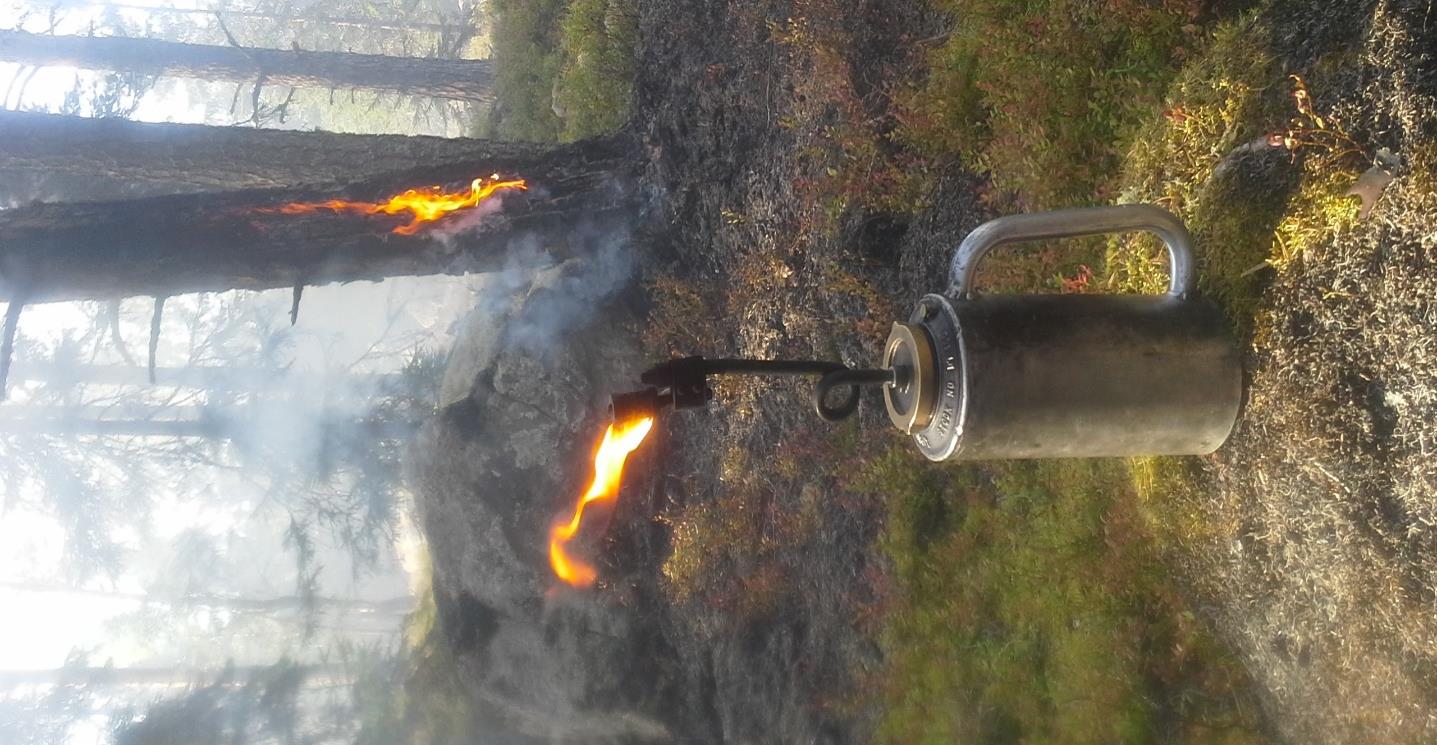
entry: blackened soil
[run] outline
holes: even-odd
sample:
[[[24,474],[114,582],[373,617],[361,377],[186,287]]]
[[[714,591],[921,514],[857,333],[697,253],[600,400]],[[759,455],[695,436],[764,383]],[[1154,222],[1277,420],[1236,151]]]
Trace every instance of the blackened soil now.
[[[945,265],[957,238],[978,222],[973,179],[955,169],[941,178],[931,202],[943,206],[910,219],[850,207],[834,214],[802,188],[827,173],[819,132],[843,115],[812,80],[842,70],[842,86],[870,116],[881,117],[887,83],[911,71],[916,40],[941,34],[942,22],[910,0],[820,4],[664,0],[643,4],[635,122],[645,152],[655,238],[649,281],[678,283],[702,300],[688,319],[664,318],[672,309],[656,305],[649,323],[675,329],[650,333],[652,354],[838,359],[857,366],[875,362],[888,324],[922,294],[942,289]],[[675,718],[695,741],[825,743],[867,742],[879,696],[866,686],[881,661],[866,614],[880,602],[873,544],[882,514],[877,505],[847,490],[839,440],[870,447],[893,435],[876,397],[866,401],[858,422],[829,426],[812,415],[808,383],[778,382],[721,384],[717,407],[667,418],[660,433],[664,473],[651,504],[672,524],[705,509],[745,511],[755,544],[742,550],[709,546],[725,576],[679,592],[660,578],[665,635],[678,658],[669,690],[682,690]],[[819,60],[788,20],[802,13],[808,32],[846,40],[842,60]],[[844,289],[855,282],[869,289],[869,298]]]

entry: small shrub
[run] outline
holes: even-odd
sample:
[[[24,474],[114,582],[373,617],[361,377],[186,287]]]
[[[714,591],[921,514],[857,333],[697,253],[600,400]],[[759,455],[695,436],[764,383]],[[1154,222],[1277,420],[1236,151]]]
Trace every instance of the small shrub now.
[[[890,506],[881,546],[894,566],[896,588],[882,636],[888,665],[883,681],[885,712],[878,731],[880,742],[1079,743],[1214,742],[1261,743],[1243,670],[1196,625],[1159,562],[1124,463],[1112,461],[1048,461],[930,469],[913,468],[903,454],[890,452],[871,459],[855,484],[884,489]]]
[[[1190,3],[1123,0],[1095,3],[1078,0],[945,0],[937,5],[954,16],[954,28],[944,44],[930,54],[927,80],[898,99],[901,140],[934,158],[956,154],[971,167],[988,174],[998,189],[1017,195],[1023,207],[1035,209],[1103,202],[1111,198],[1124,147],[1139,123],[1152,111],[1185,54],[1191,31]]]
[[[1203,292],[1223,305],[1239,330],[1249,331],[1263,281],[1260,271],[1265,265],[1280,267],[1354,224],[1359,204],[1343,194],[1356,177],[1355,146],[1339,123],[1315,111],[1305,81],[1279,70],[1269,51],[1267,27],[1251,16],[1218,26],[1211,42],[1174,81],[1161,117],[1153,117],[1140,131],[1125,156],[1123,200],[1161,204],[1185,220],[1199,247],[1200,277]],[[1114,290],[1160,293],[1167,285],[1166,256],[1157,242],[1146,237],[1113,239],[1107,257],[1108,285]]]
[[[492,0],[489,7],[494,30],[492,34],[492,58],[494,63],[496,95],[499,102],[493,134],[500,139],[542,141],[555,141],[562,132],[563,123],[552,109],[552,93],[563,64],[560,44],[559,23],[566,5],[565,0]]]
[[[554,91],[554,101],[564,120],[562,139],[576,140],[618,129],[626,120],[635,72],[634,50],[637,34],[637,9],[634,0],[572,0],[561,22],[562,45],[565,62]]]

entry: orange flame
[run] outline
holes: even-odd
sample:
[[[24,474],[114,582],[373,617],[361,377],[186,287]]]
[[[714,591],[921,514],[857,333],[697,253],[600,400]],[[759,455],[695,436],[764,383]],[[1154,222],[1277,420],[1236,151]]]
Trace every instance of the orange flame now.
[[[411,221],[392,230],[397,235],[415,235],[424,223],[434,221],[453,211],[476,206],[497,192],[510,189],[527,190],[527,183],[524,179],[500,180],[496,173],[490,180],[474,179],[468,192],[448,193],[438,186],[408,190],[392,197],[384,203],[365,202],[334,199],[322,202],[294,202],[264,212],[276,212],[282,214],[305,214],[325,210],[338,212],[345,211],[369,214],[397,214],[403,212],[413,213]]]
[[[578,532],[586,506],[594,502],[613,499],[617,495],[626,458],[643,442],[654,422],[653,417],[644,417],[620,424],[610,424],[594,456],[594,477],[588,489],[578,502],[571,518],[566,522],[556,523],[550,530],[549,555],[553,571],[561,580],[575,587],[588,587],[596,580],[597,572],[593,566],[569,555],[564,548]]]

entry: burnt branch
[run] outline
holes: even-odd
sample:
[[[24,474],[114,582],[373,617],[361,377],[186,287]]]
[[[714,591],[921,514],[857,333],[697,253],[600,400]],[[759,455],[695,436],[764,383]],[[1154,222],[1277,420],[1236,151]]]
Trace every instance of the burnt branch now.
[[[11,78],[9,83],[5,91],[4,98],[0,100],[0,107],[7,106],[12,93],[20,78],[25,75],[27,67],[23,65],[17,67],[15,74]]]
[[[214,14],[218,27],[226,38],[229,45],[237,49],[246,49],[239,42],[224,22],[222,14],[217,11]]]
[[[273,109],[272,113],[277,116],[279,122],[284,123],[287,117],[289,107],[296,93],[296,87],[290,87],[287,95],[283,102]]]
[[[148,381],[153,386],[156,382],[156,368],[157,354],[161,330],[161,323],[164,304],[166,300],[166,296],[155,296],[150,328],[147,369],[148,373]]]
[[[298,282],[293,286],[292,297],[292,306],[289,314],[292,327],[297,323],[304,286],[303,282]]]
[[[8,305],[4,322],[3,337],[0,341],[0,400],[4,400],[7,394],[7,384],[13,353],[15,337],[18,329],[18,321],[25,304],[23,299],[18,297],[11,300]]]
[[[133,367],[136,363],[123,340],[120,324],[121,316],[121,301],[115,300],[108,304],[108,320],[113,343],[118,353],[126,364]]]
[[[23,79],[16,94],[14,106],[18,109],[22,107],[23,97],[30,83],[41,68],[38,65],[30,69]]]

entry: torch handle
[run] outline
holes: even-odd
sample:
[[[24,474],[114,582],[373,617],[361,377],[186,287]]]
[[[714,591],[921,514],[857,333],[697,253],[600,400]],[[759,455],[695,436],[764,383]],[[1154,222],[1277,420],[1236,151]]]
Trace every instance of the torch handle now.
[[[671,360],[641,373],[640,380],[652,388],[614,397],[611,409],[617,420],[621,413],[633,410],[655,410],[669,404],[676,409],[702,407],[713,397],[706,382],[710,375],[791,376],[812,376],[820,378],[814,390],[814,407],[817,414],[825,420],[836,421],[846,418],[858,409],[861,385],[893,384],[895,373],[888,369],[852,369],[839,362],[808,360],[762,360],[729,358],[707,359],[699,355]],[[833,389],[847,386],[847,396],[837,405],[828,405],[828,395]]]
[[[998,246],[1020,242],[1143,231],[1156,234],[1167,247],[1171,264],[1169,295],[1181,298],[1190,295],[1195,285],[1195,262],[1191,236],[1180,220],[1169,212],[1153,205],[1134,204],[1113,206],[1068,209],[1037,213],[1006,216],[989,221],[972,231],[959,246],[951,266],[947,296],[958,299],[971,299],[978,264],[987,253]]]

